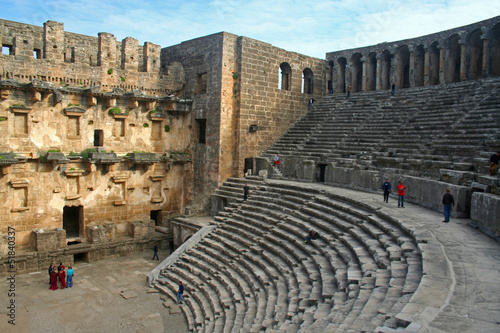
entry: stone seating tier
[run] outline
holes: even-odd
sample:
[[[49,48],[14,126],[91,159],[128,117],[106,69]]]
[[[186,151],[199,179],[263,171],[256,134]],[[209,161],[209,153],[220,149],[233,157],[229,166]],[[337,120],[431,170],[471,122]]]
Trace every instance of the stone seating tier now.
[[[400,165],[405,170],[407,164],[415,165],[421,159],[420,167],[412,171],[412,175],[439,178],[439,169],[450,160],[465,163],[473,163],[472,170],[480,170],[484,167],[476,162],[481,153],[500,147],[500,96],[499,92],[500,78],[491,78],[482,80],[400,90],[395,97],[384,91],[355,93],[348,99],[343,96],[326,95],[314,108],[301,119],[315,119],[310,130],[299,120],[273,144],[267,149],[263,156],[275,154],[302,156],[307,160],[312,157],[333,162],[338,158],[359,158],[377,161],[369,167],[385,168]],[[384,156],[390,159],[379,158],[383,153],[391,150],[391,156]],[[416,154],[429,156],[423,157],[412,157]],[[493,144],[487,143],[486,140],[492,140]],[[374,156],[368,159],[366,155]]]

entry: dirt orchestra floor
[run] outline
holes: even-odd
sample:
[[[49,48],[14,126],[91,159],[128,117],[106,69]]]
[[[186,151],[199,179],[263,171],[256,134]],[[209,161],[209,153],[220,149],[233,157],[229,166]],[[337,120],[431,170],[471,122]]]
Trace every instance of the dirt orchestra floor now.
[[[187,332],[187,323],[177,304],[163,294],[152,292],[146,282],[146,276],[169,252],[159,250],[160,261],[151,261],[153,252],[149,251],[121,258],[100,261],[91,264],[77,261],[73,267],[75,274],[73,287],[54,291],[49,290],[49,276],[47,271],[33,273],[15,275],[15,325],[9,324],[9,305],[12,298],[8,294],[10,284],[6,277],[2,277],[0,284],[0,332],[145,332]]]

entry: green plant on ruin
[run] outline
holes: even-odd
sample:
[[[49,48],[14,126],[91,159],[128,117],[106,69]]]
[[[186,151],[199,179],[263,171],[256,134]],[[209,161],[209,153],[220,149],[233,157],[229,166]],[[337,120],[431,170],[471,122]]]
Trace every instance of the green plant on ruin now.
[[[166,124],[168,125],[164,125],[164,128],[165,132],[170,132],[170,125]]]
[[[127,114],[130,112],[126,110],[127,111],[123,111],[118,107],[114,107],[112,108],[107,112],[111,115],[116,114],[120,114],[124,113]]]
[[[80,155],[82,158],[83,159],[89,159],[89,154],[91,153],[95,153],[98,151],[94,148],[90,148],[86,149],[80,153]]]
[[[93,120],[89,120],[88,123],[88,125],[93,125],[94,124]]]
[[[111,75],[113,74],[113,69],[111,68],[109,68],[107,72],[110,76]]]
[[[158,107],[160,106],[156,106],[156,108],[149,111],[150,113],[151,114],[160,113],[162,112],[160,108]]]
[[[74,104],[70,103],[70,105],[69,103],[67,107],[76,106],[80,106],[80,104]]]
[[[69,156],[81,156],[80,153],[75,153],[77,152],[70,151],[68,155]]]
[[[50,149],[47,151],[48,153],[53,152],[61,152],[61,150],[59,149]]]
[[[234,72],[232,72],[232,75],[233,79],[236,79],[234,80],[238,79],[238,73]]]
[[[5,121],[8,119],[5,117],[0,117],[0,122]]]
[[[11,106],[13,107],[17,107],[26,108],[26,105],[23,103],[16,103]]]
[[[143,125],[144,128],[148,128],[149,126],[149,124],[145,123]]]
[[[124,82],[126,81],[126,77],[121,77],[121,81]]]
[[[0,156],[0,160],[4,159],[4,156]]]

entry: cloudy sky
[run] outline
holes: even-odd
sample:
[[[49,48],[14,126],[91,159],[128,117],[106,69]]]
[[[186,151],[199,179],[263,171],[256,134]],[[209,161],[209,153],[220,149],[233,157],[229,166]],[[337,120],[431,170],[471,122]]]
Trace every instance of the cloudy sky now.
[[[324,59],[327,52],[420,36],[472,23],[500,15],[500,0],[409,0],[405,1],[383,0],[328,0],[318,1],[296,0],[191,0],[181,1],[163,0],[149,1],[127,0],[82,0],[78,1],[64,0],[0,0],[0,18],[40,26],[47,20],[54,20],[63,23],[66,31],[95,36],[100,32],[110,32],[119,40],[128,37],[134,37],[142,44],[147,41],[158,44],[163,47],[177,44],[183,41],[223,31],[260,40],[288,50]]]

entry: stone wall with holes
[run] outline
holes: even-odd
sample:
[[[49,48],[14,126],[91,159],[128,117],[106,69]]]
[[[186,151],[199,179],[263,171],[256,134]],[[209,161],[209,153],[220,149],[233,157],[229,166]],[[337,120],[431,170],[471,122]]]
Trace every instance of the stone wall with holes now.
[[[238,41],[239,57],[239,68],[235,75],[237,79],[234,84],[234,88],[239,108],[239,116],[237,134],[239,158],[234,166],[234,174],[243,177],[244,159],[253,156],[258,156],[287,129],[296,121],[308,111],[308,102],[311,97],[317,100],[327,92],[326,79],[326,64],[324,60],[307,56],[275,47],[267,43],[241,36]],[[291,71],[287,87],[280,85],[280,65],[284,63],[288,64]],[[306,71],[312,75],[310,84],[312,88],[307,92],[304,83],[303,76]]]
[[[103,90],[111,91],[114,87],[127,91],[138,90],[151,95],[167,95],[180,92],[184,84],[184,75],[182,66],[178,63],[171,63],[167,66],[162,66],[160,62],[160,46],[149,42],[139,45],[139,40],[129,37],[117,42],[115,36],[110,33],[99,33],[98,37],[87,36],[64,31],[63,23],[48,20],[42,27],[4,20],[0,20],[0,39],[3,51],[0,55],[0,79],[14,79],[24,82],[28,82],[35,78],[52,83],[57,86],[84,87],[101,86]]]
[[[128,94],[117,89],[111,95],[96,89],[74,88],[56,88],[51,83],[35,80],[25,85],[14,80],[0,80],[0,131],[4,137],[0,143],[0,227],[0,233],[5,234],[9,226],[15,228],[18,248],[33,248],[33,230],[43,229],[48,232],[39,236],[45,237],[58,228],[63,228],[64,207],[82,207],[78,238],[85,239],[87,234],[86,228],[91,223],[107,221],[114,224],[116,240],[129,234],[128,227],[129,221],[149,218],[151,211],[160,211],[159,223],[163,224],[164,219],[182,214],[189,197],[192,180],[190,144],[190,102],[175,97],[163,98],[141,94]],[[47,242],[38,242],[43,249],[48,248]],[[7,249],[0,241],[0,251]],[[61,247],[53,242],[56,248]]]

